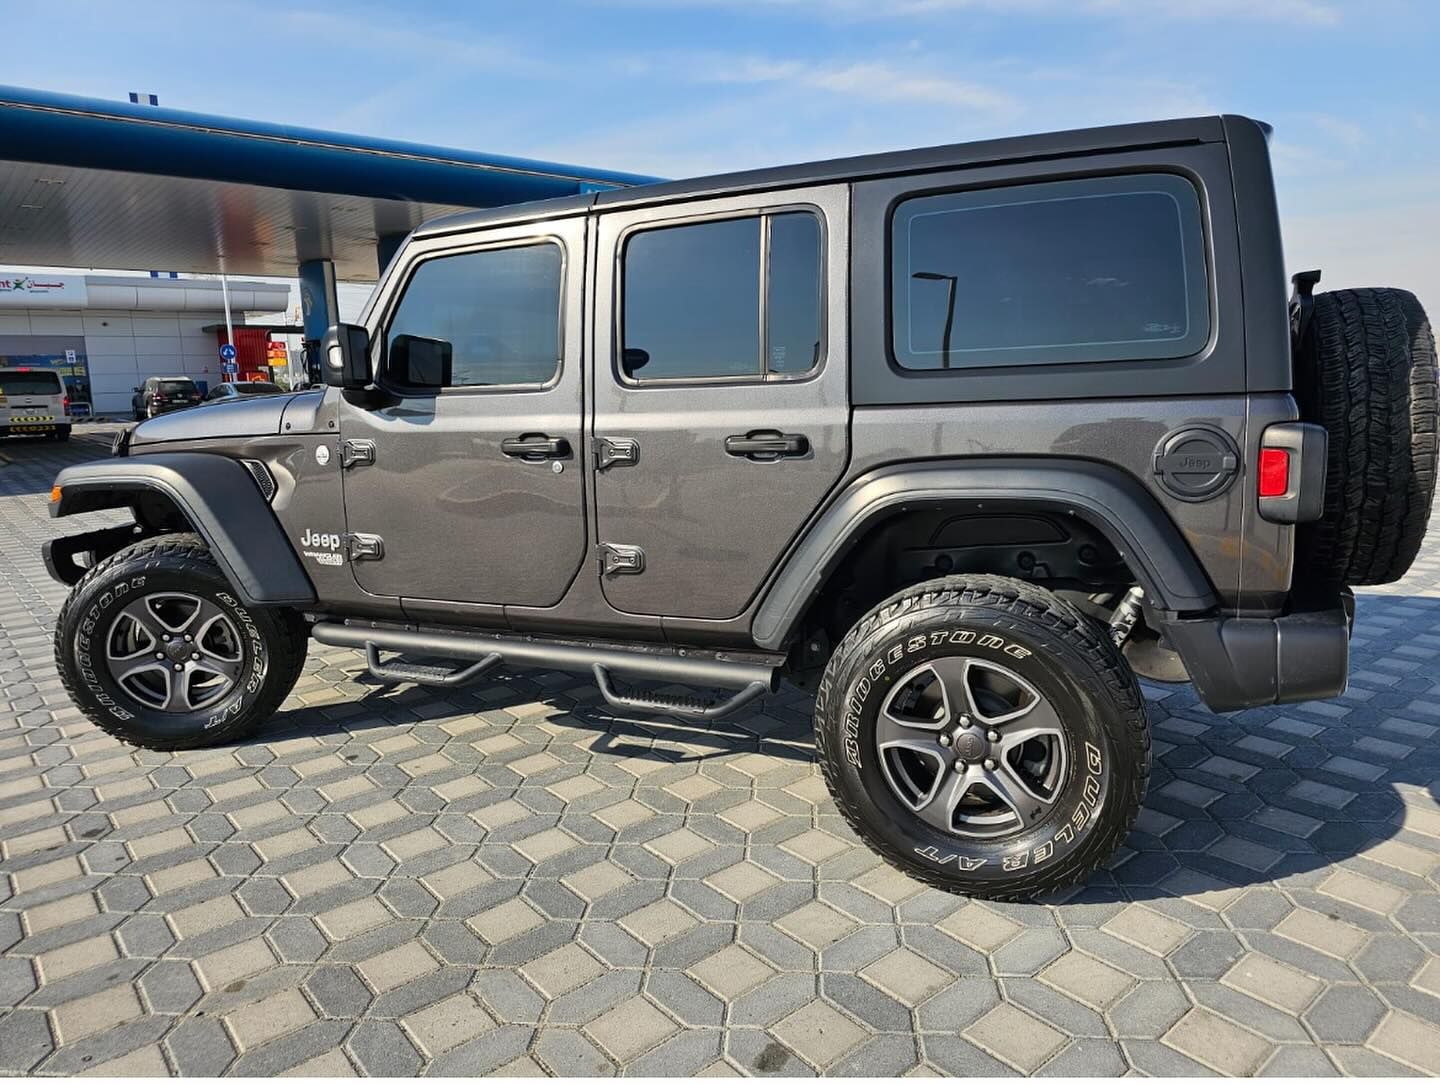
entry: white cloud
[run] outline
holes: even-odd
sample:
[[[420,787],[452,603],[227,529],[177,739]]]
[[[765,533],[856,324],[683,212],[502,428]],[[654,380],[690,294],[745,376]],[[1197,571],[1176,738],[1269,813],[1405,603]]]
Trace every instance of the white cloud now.
[[[1321,289],[1370,286],[1397,286],[1414,292],[1436,318],[1440,318],[1440,273],[1436,269],[1431,238],[1440,237],[1440,201],[1397,206],[1378,200],[1371,206],[1342,211],[1334,210],[1282,217],[1288,272],[1318,267],[1324,271]]]
[[[1007,93],[981,84],[940,74],[930,74],[876,61],[846,63],[814,64],[797,61],[744,57],[728,59],[719,58],[692,70],[692,78],[704,82],[739,84],[781,83],[825,91],[871,102],[919,102],[991,112],[1011,112],[1015,106],[1014,99]]]
[[[1341,22],[1342,12],[1336,4],[1322,0],[611,0],[622,6],[744,7],[749,9],[802,10],[821,15],[849,19],[877,19],[971,12],[1024,16],[1083,16],[1120,19],[1158,18],[1181,21],[1216,21],[1265,22],[1330,27]]]
[[[1355,150],[1370,142],[1370,135],[1365,126],[1347,119],[1324,113],[1313,113],[1308,115],[1307,119],[1334,140],[1350,150]]]

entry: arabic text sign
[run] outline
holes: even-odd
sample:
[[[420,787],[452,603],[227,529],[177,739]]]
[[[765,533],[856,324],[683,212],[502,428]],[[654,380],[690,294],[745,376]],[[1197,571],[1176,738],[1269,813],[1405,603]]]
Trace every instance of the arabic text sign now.
[[[32,308],[55,307],[77,308],[85,306],[87,299],[86,283],[84,277],[0,272],[0,306],[8,308]]]

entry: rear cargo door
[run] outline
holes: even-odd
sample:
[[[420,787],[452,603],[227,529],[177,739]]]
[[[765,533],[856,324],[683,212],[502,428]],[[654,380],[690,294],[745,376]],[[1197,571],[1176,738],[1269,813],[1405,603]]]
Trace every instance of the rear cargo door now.
[[[740,614],[800,528],[842,475],[848,456],[846,294],[847,188],[829,186],[605,213],[599,224],[592,464],[603,592],[612,607],[631,613],[723,620]]]
[[[0,370],[0,427],[15,427],[17,432],[24,432],[31,427],[49,428],[64,422],[64,392],[59,376],[51,371],[15,368]]]

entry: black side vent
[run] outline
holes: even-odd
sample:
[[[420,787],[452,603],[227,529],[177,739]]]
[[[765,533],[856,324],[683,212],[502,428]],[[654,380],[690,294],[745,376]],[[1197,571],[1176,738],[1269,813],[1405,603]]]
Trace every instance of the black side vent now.
[[[249,472],[260,490],[267,503],[273,499],[277,489],[276,484],[269,470],[261,461],[246,459],[240,461]]]

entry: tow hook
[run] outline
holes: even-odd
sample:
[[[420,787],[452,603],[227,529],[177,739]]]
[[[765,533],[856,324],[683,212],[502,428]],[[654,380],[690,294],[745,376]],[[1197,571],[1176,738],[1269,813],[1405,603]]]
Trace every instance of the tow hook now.
[[[1129,589],[1116,607],[1111,617],[1110,626],[1111,639],[1117,649],[1122,648],[1131,635],[1142,614],[1143,590],[1140,586],[1134,586]]]

